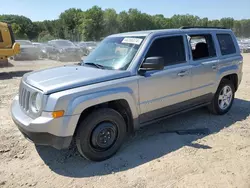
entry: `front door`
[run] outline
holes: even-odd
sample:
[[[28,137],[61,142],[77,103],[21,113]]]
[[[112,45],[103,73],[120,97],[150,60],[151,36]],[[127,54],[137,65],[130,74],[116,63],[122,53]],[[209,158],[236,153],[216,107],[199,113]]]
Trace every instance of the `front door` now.
[[[190,99],[191,95],[190,89],[191,85],[191,65],[189,64],[187,52],[185,49],[187,49],[187,41],[183,35],[178,35],[180,36],[175,36],[159,38],[156,38],[152,44],[145,58],[150,57],[154,57],[159,56],[164,58],[165,64],[165,69],[158,71],[149,71],[143,74],[139,80],[139,104],[141,112],[140,119],[140,123],[144,123],[153,120],[182,109],[184,103]]]

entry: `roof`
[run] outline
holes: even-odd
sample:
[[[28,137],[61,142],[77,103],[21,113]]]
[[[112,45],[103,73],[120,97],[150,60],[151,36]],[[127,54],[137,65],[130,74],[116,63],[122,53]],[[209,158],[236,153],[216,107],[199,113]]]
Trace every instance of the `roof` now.
[[[122,33],[111,35],[114,36],[147,36],[152,33],[157,34],[168,34],[185,33],[194,31],[198,31],[205,32],[209,30],[210,31],[231,31],[230,29],[218,28],[212,28],[206,27],[208,28],[196,28],[176,29],[168,29],[152,30],[138,31]]]

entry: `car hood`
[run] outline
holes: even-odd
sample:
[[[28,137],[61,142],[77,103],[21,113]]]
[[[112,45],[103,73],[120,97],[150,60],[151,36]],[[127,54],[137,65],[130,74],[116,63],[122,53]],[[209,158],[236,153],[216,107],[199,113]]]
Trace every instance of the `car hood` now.
[[[73,66],[66,66],[47,69],[33,72],[25,74],[23,78],[24,82],[36,88],[42,90],[46,94],[48,94],[65,90],[78,87],[102,82],[121,78],[130,76],[130,71],[111,70],[107,70],[95,68],[92,67],[72,65]]]

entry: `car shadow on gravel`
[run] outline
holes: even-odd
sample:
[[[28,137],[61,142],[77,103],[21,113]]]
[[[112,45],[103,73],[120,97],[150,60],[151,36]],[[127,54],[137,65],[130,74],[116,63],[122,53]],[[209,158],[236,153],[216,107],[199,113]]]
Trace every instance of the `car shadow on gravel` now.
[[[4,68],[9,67],[7,68],[11,67],[14,67],[14,65],[8,61],[4,62],[0,60],[0,68]]]
[[[5,72],[0,72],[0,80],[4,80],[11,79],[15,77],[21,77],[25,74],[32,71],[33,70],[28,70],[24,71],[19,71]]]
[[[188,112],[151,125],[144,128],[136,132],[135,135],[131,136],[116,155],[110,159],[102,162],[91,162],[81,157],[74,147],[68,150],[59,151],[50,147],[42,146],[36,146],[37,152],[48,167],[54,172],[61,175],[69,177],[83,177],[100,176],[128,170],[139,166],[154,160],[160,162],[159,158],[184,147],[191,147],[197,149],[207,150],[214,149],[210,146],[204,145],[194,142],[210,134],[215,134],[223,129],[227,129],[230,133],[229,127],[236,122],[246,119],[250,113],[250,101],[239,99],[235,99],[235,103],[229,113],[223,116],[218,116],[208,113],[206,108],[203,108]],[[206,134],[176,134],[174,130],[199,129],[208,128],[210,133]]]

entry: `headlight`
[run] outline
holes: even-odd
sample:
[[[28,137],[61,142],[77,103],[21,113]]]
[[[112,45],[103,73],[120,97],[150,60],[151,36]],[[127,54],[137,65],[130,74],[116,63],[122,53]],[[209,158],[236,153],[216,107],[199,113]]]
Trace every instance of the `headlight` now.
[[[42,104],[42,94],[41,94],[37,92],[35,93],[31,96],[31,110],[35,113],[39,112],[41,110]]]

